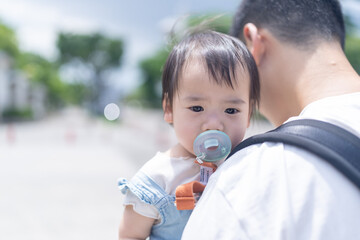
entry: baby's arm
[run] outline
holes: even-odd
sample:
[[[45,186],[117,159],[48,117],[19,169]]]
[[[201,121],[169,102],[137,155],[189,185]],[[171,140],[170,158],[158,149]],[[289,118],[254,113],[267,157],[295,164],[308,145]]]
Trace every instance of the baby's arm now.
[[[141,239],[144,240],[150,235],[151,229],[154,223],[155,219],[147,217],[146,217],[135,212],[132,205],[126,205],[124,211],[122,220],[120,224],[119,233],[119,240]]]

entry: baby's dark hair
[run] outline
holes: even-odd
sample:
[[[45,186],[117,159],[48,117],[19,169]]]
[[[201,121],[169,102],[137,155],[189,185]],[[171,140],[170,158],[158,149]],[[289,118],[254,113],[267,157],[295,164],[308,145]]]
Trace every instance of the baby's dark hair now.
[[[179,85],[179,80],[183,71],[184,65],[194,57],[198,60],[202,61],[207,68],[210,78],[220,85],[225,84],[233,88],[236,83],[236,70],[240,67],[250,76],[250,109],[254,112],[255,108],[258,107],[260,95],[260,87],[258,71],[254,60],[251,54],[246,47],[240,40],[225,34],[209,30],[190,34],[177,44],[171,51],[165,64],[162,79],[162,100],[167,102],[167,107],[172,107],[174,94],[177,92]]]

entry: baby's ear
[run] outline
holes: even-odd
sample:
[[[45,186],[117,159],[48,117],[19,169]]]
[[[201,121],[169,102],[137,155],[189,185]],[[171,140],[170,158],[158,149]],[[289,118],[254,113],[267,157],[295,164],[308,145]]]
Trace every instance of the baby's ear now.
[[[163,100],[162,105],[164,113],[164,118],[165,122],[169,123],[170,124],[174,123],[173,122],[173,117],[172,110],[170,104],[168,100],[167,94],[166,94]]]

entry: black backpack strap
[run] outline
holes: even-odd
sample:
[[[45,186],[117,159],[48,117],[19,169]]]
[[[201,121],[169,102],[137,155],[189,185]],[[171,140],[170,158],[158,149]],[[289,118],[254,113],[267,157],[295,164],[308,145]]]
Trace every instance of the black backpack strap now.
[[[267,142],[277,142],[301,148],[314,154],[327,161],[346,176],[360,189],[360,138],[346,130],[330,123],[309,119],[302,119],[288,122],[273,130],[266,133],[253,136],[245,140],[235,147],[229,155],[228,158],[238,151],[251,145]]]

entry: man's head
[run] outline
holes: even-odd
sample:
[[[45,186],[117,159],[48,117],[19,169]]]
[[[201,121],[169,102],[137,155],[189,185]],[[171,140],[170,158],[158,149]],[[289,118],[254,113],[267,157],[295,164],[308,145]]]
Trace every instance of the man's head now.
[[[298,115],[306,105],[334,91],[326,91],[336,85],[329,86],[329,77],[334,78],[335,74],[328,74],[337,72],[348,63],[343,51],[345,34],[344,22],[339,1],[335,0],[243,0],[235,16],[230,34],[245,42],[256,62],[259,72],[261,88],[260,95],[260,112],[276,126],[281,124],[290,117]]]
[[[279,40],[289,43],[294,44],[299,47],[307,48],[315,44],[320,40],[331,41],[337,41],[341,43],[342,48],[344,48],[345,31],[343,18],[339,1],[335,0],[243,0],[235,16],[232,28],[230,34],[244,41],[243,29],[246,23],[252,23],[259,28],[265,28],[272,32]]]

